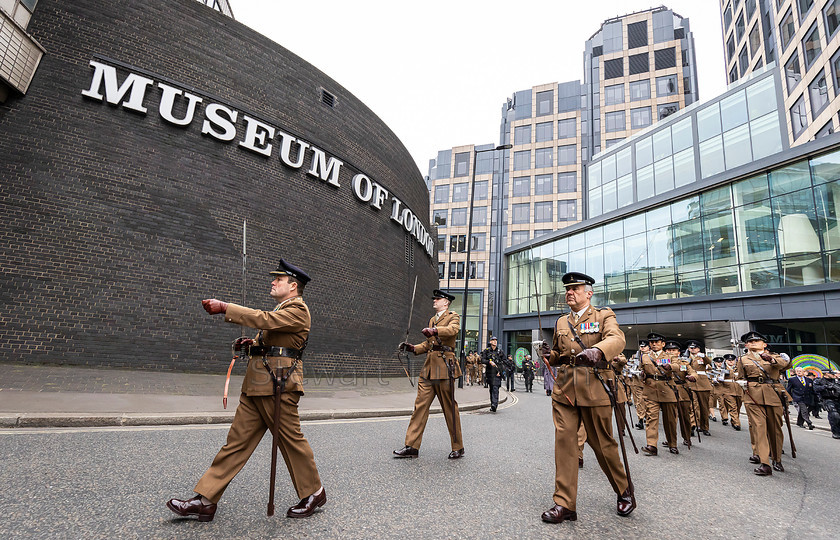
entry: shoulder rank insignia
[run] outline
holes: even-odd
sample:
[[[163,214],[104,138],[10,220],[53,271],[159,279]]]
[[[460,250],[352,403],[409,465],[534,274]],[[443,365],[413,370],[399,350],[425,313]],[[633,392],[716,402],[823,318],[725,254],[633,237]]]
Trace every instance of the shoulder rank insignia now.
[[[580,329],[581,333],[596,333],[600,331],[600,327],[599,322],[595,321],[597,322],[583,323],[580,324]]]

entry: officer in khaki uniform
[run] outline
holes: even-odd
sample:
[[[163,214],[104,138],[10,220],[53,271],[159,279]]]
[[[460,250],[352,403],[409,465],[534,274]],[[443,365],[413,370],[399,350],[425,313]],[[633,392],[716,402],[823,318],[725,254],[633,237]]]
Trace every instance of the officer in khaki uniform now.
[[[716,379],[711,380],[712,386],[712,390],[710,394],[710,410],[711,420],[716,422],[717,418],[714,414],[714,409],[718,409],[720,413],[723,425],[727,425],[728,417],[721,392],[721,388],[720,381]],[[714,357],[713,362],[715,371],[720,371],[724,369],[723,363],[724,361],[723,357]]]
[[[309,335],[311,320],[309,311],[301,295],[310,278],[303,270],[281,259],[277,269],[271,273],[274,277],[270,294],[278,304],[272,311],[262,311],[212,299],[202,301],[205,310],[212,315],[224,313],[226,322],[261,330],[256,339],[238,338],[236,348],[248,348],[249,359],[238,407],[231,425],[226,442],[194,489],[197,496],[187,500],[171,499],[166,506],[180,516],[197,516],[200,521],[212,521],[216,510],[216,504],[231,481],[245,464],[273,422],[275,405],[273,381],[264,365],[264,359],[277,376],[285,376],[294,365],[281,395],[281,415],[279,419],[279,446],[300,502],[287,510],[287,517],[307,517],[327,501],[314,459],[313,451],[301,431],[297,403],[303,394],[301,356]]]
[[[652,332],[647,337],[651,352],[641,355],[641,367],[644,374],[644,396],[647,407],[645,417],[646,445],[641,449],[648,455],[658,455],[657,443],[659,432],[660,411],[667,445],[673,454],[679,454],[676,444],[676,414],[677,400],[674,389],[670,363],[670,356],[663,350],[665,343],[665,338],[660,334]]]
[[[719,391],[721,402],[721,412],[723,420],[723,425],[727,425],[727,419],[729,419],[733,428],[737,431],[741,431],[740,417],[740,413],[744,392],[740,385],[735,382],[737,378],[736,367],[737,357],[733,354],[727,354],[723,357],[725,364],[724,371],[722,380],[718,382]]]
[[[541,515],[543,521],[554,523],[577,519],[576,506],[578,474],[575,458],[578,454],[578,433],[582,424],[585,428],[587,439],[596,456],[598,462],[618,497],[616,510],[619,515],[628,516],[637,505],[619,454],[618,445],[612,434],[612,410],[609,395],[603,384],[615,386],[615,374],[608,361],[622,352],[625,344],[624,334],[620,329],[613,311],[608,308],[595,308],[590,305],[595,280],[584,274],[570,271],[561,278],[566,290],[565,299],[572,313],[559,317],[554,328],[553,344],[550,349],[545,343],[541,353],[548,364],[558,366],[551,396],[553,417],[555,428],[555,479],[554,506]]]
[[[437,289],[433,293],[433,304],[436,314],[430,319],[428,327],[421,330],[427,340],[419,344],[401,343],[400,348],[417,354],[428,353],[418,379],[416,400],[405,438],[405,447],[392,453],[398,458],[413,458],[418,456],[424,430],[428,419],[430,407],[436,396],[442,408],[450,435],[452,452],[448,455],[451,460],[464,456],[464,450],[458,406],[454,398],[454,390],[449,377],[458,378],[461,374],[459,363],[455,357],[455,344],[460,328],[460,319],[458,314],[448,310],[450,303],[456,297]]]
[[[476,368],[475,370],[476,362],[475,354],[471,351],[466,355],[466,359],[465,359],[468,378],[468,383],[471,387],[473,385],[476,379]]]
[[[710,436],[709,428],[710,410],[710,398],[712,389],[712,385],[707,372],[713,368],[713,362],[701,350],[701,343],[695,340],[689,340],[686,345],[691,367],[696,373],[696,381],[688,384],[689,388],[692,390],[694,402],[693,408],[696,412],[695,424],[697,429],[705,435]]]
[[[643,380],[644,372],[638,373],[630,373],[628,376],[628,385],[631,389],[633,402],[637,413],[638,421],[635,426],[637,429],[644,430],[646,413],[647,408],[644,395],[644,384]],[[639,347],[638,358],[651,351],[647,340],[639,340]]]
[[[670,340],[665,343],[664,351],[670,356],[671,373],[679,398],[677,403],[678,411],[678,422],[684,445],[689,447],[693,429],[692,420],[692,405],[689,384],[696,381],[696,375],[688,358],[680,356],[680,343]]]
[[[740,337],[745,344],[748,351],[738,359],[736,366],[737,377],[745,391],[744,401],[750,426],[750,434],[753,441],[755,454],[749,460],[760,465],[753,471],[757,476],[771,476],[773,470],[780,472],[784,471],[781,461],[783,438],[783,409],[788,405],[784,387],[780,382],[780,376],[791,362],[778,354],[766,352],[766,339],[759,332],[749,332]],[[772,459],[772,471],[770,464]]]

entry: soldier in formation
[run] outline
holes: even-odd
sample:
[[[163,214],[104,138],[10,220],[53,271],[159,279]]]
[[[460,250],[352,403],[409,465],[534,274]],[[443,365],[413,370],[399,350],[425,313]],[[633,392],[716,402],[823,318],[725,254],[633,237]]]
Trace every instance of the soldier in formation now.
[[[657,444],[659,435],[659,427],[660,415],[664,430],[666,444],[672,454],[679,454],[676,442],[677,396],[672,374],[671,357],[663,350],[665,345],[665,337],[657,333],[651,333],[646,337],[650,347],[650,352],[641,355],[641,366],[644,373],[644,396],[647,407],[645,418],[646,444],[642,449],[646,454],[654,456],[658,454]]]
[[[735,382],[737,377],[735,371],[737,359],[734,354],[727,354],[723,356],[724,366],[721,371],[717,384],[721,402],[720,408],[723,425],[727,425],[728,421],[737,432],[741,430],[740,414],[744,392],[740,385]]]
[[[686,344],[691,368],[695,371],[696,381],[689,383],[689,387],[692,393],[694,402],[692,407],[692,411],[696,411],[695,416],[695,425],[696,429],[706,435],[710,435],[709,429],[710,409],[710,398],[712,387],[708,372],[713,368],[713,362],[701,350],[701,343],[695,340],[689,340]]]

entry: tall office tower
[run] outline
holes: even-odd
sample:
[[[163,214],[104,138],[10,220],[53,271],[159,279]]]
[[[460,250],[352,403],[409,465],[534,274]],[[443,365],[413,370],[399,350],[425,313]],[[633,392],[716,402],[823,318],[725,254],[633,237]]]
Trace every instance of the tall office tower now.
[[[698,100],[693,40],[688,21],[663,6],[607,20],[584,45],[584,82],[547,83],[514,93],[501,108],[500,145],[513,145],[509,150],[478,153],[478,159],[487,161],[485,169],[477,165],[476,203],[488,208],[491,220],[485,229],[474,229],[473,244],[482,247],[473,252],[470,261],[481,265],[470,278],[470,290],[481,296],[483,338],[487,332],[498,332],[501,306],[495,300],[504,296],[498,278],[504,249],[576,223],[587,217],[583,202],[585,163],[600,151]],[[467,213],[472,146],[462,146],[440,152],[436,160],[431,160],[428,181],[432,197],[433,218],[438,224],[440,285],[454,293],[464,288]],[[483,281],[471,281],[483,271]]]
[[[720,0],[723,41],[726,53],[727,80],[731,83],[774,61],[782,72],[785,111],[789,143],[793,146],[833,133],[835,129],[840,103],[836,98],[840,89],[840,52],[840,40],[836,39],[840,25],[840,0]]]

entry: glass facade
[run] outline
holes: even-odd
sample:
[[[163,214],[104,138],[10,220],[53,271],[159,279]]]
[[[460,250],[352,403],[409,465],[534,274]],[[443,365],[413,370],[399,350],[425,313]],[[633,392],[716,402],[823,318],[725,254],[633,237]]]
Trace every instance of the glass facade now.
[[[535,267],[541,310],[566,310],[561,276],[567,271],[581,271],[596,279],[593,305],[607,305],[814,285],[840,281],[840,149],[780,166],[607,223],[507,255],[507,315],[536,312],[533,272]]]

